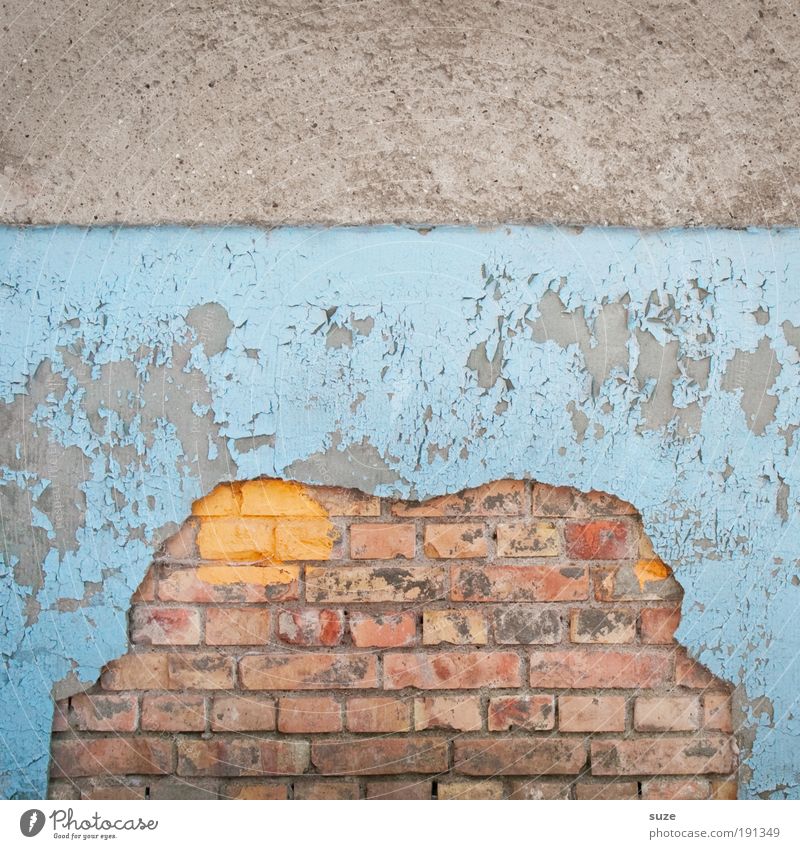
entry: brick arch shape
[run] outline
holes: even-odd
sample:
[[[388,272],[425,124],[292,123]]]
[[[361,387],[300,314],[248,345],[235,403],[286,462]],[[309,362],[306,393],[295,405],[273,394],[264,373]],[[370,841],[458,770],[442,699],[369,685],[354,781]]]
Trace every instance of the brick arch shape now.
[[[656,557],[633,507],[609,495],[508,479],[420,503],[382,499],[354,490],[261,479],[220,485],[193,505],[192,516],[161,548],[132,602],[129,653],[108,665],[93,689],[57,703],[52,738],[51,798],[235,798],[239,799],[478,798],[736,798],[736,748],[731,721],[731,687],[691,660],[674,641],[682,592],[669,567]]]

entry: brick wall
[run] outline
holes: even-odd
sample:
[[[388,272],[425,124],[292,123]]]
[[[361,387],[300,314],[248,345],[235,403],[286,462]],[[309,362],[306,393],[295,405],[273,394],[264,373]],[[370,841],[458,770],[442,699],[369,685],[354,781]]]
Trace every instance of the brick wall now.
[[[606,495],[506,480],[420,504],[376,499],[353,491],[261,480],[219,487],[194,505],[193,516],[162,549],[134,599],[129,622],[130,652],[107,667],[95,688],[56,705],[50,793],[57,798],[530,798],[728,798],[735,795],[735,753],[728,686],[689,660],[672,638],[680,613],[681,588],[650,547],[633,508]]]

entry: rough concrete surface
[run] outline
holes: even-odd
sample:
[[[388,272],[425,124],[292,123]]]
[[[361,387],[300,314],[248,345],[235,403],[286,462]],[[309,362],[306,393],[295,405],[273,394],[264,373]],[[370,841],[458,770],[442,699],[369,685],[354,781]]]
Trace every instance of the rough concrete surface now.
[[[479,0],[368,0],[344,4],[279,0],[64,3],[9,0],[0,4],[0,220],[8,223],[309,222],[478,222],[517,221],[732,226],[797,222],[800,193],[800,88],[796,83],[800,35],[797,5],[787,0],[696,0],[692,2],[515,2]]]

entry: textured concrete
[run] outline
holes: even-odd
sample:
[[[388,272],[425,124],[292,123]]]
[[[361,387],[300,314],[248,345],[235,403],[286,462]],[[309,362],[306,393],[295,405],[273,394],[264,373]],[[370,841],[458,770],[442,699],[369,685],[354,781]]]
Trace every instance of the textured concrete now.
[[[5,0],[0,45],[0,220],[7,222],[137,223],[436,222],[550,221],[594,224],[738,226],[797,222],[800,197],[800,88],[796,83],[800,36],[800,18],[789,0],[710,0],[625,4],[610,0],[522,3],[467,0],[374,0],[344,4],[270,0],[64,3]]]

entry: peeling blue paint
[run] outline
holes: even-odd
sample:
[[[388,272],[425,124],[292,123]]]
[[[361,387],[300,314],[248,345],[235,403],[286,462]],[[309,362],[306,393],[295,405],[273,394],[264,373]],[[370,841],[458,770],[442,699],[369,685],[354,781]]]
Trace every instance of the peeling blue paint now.
[[[377,494],[421,498],[511,476],[610,492],[637,505],[658,553],[673,567],[687,594],[678,639],[716,674],[743,687],[753,739],[745,751],[742,795],[780,798],[800,796],[799,639],[795,622],[800,596],[797,441],[800,407],[800,235],[796,230],[638,232],[614,229],[501,228],[369,229],[65,229],[0,229],[0,424],[6,429],[0,464],[0,516],[5,544],[0,556],[0,791],[6,797],[37,797],[45,794],[52,698],[94,681],[103,665],[127,650],[126,611],[158,544],[188,514],[190,503],[222,480],[268,475],[362,487]]]

